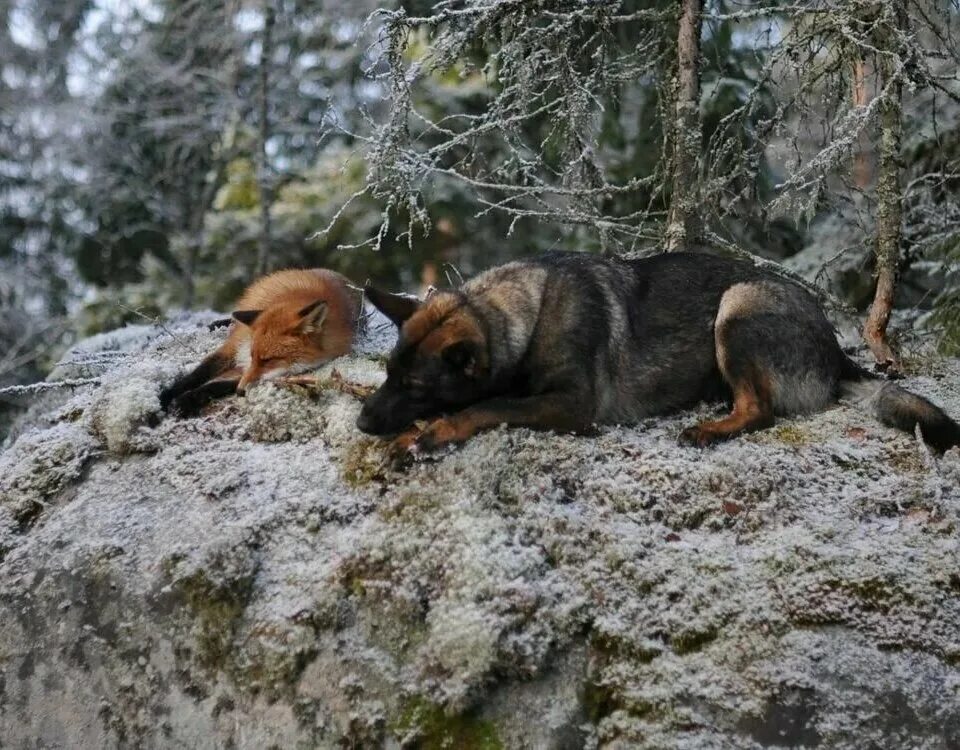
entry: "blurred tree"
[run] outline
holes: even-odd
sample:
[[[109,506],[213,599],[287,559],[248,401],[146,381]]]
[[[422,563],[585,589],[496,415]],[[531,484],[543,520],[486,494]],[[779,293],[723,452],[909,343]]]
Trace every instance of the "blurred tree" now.
[[[238,8],[232,0],[164,0],[152,7],[156,16],[133,11],[121,26],[105,15],[95,32],[96,43],[90,65],[109,64],[115,68],[92,105],[91,140],[83,146],[87,153],[86,208],[96,226],[77,250],[78,271],[91,282],[113,286],[142,279],[141,261],[149,253],[175,276],[185,307],[194,304],[198,258],[204,243],[204,223],[227,168],[243,140],[242,130],[244,71],[241,40],[233,22]]]
[[[892,304],[938,308],[925,322],[956,348],[960,302],[957,133],[960,129],[958,7],[952,0],[873,0],[745,3],[728,0],[314,0],[0,0],[0,307],[0,378],[34,377],[61,337],[65,315],[87,332],[183,306],[225,306],[260,268],[329,265],[362,280],[415,289],[427,283],[451,283],[494,263],[550,248],[645,254],[671,247],[703,245],[775,259],[813,257],[813,273],[853,256],[842,278],[856,303],[869,303],[875,248],[900,285]],[[894,145],[897,110],[903,147]]]
[[[363,123],[369,106],[375,106],[377,87],[363,77],[364,48],[355,43],[368,5],[331,0],[274,0],[257,2],[180,0],[157,0],[141,12],[125,13],[123,24],[107,14],[94,32],[94,64],[118,64],[94,102],[93,144],[89,148],[88,211],[97,224],[76,252],[83,277],[103,288],[102,295],[116,295],[118,286],[143,284],[147,276],[162,305],[209,303],[225,295],[211,292],[219,279],[226,290],[268,267],[313,262],[303,254],[315,245],[305,242],[317,229],[299,222],[299,237],[283,229],[276,204],[287,183],[305,179],[325,146],[350,140],[349,134],[322,142],[323,129],[336,121],[344,134]],[[207,227],[215,225],[218,235],[212,242]],[[253,230],[258,240],[252,244],[245,240]]]
[[[0,1],[0,387],[35,378],[48,367],[68,328],[65,318],[74,280],[67,259],[67,250],[78,234],[74,189],[77,164],[69,158],[66,146],[79,135],[72,122],[76,112],[68,87],[70,57],[78,32],[93,3],[86,0],[32,0],[28,2]],[[0,437],[19,403],[0,396]]]
[[[75,236],[76,225],[72,192],[77,164],[68,158],[65,146],[79,135],[70,124],[76,110],[67,87],[69,57],[77,33],[92,3],[88,0],[14,2],[0,0],[0,268],[21,281],[13,286],[18,303],[61,316],[66,311],[67,289],[65,249]]]
[[[260,37],[259,82],[258,131],[259,135],[258,144],[257,177],[259,197],[261,227],[256,266],[256,275],[263,275],[268,269],[272,241],[271,218],[271,210],[274,197],[274,189],[268,155],[271,132],[270,99],[271,71],[274,51],[273,34],[276,19],[273,0],[263,0],[260,10],[262,21],[262,32]]]

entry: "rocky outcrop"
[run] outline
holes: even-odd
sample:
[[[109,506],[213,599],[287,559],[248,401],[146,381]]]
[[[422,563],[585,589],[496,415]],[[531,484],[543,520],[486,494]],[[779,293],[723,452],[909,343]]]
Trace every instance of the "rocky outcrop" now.
[[[221,339],[198,317],[94,339],[71,352],[71,366],[100,381],[37,408],[0,460],[0,747],[31,747],[424,747],[428,748],[733,747],[956,747],[960,742],[960,452],[933,458],[914,437],[890,431],[845,405],[819,415],[782,421],[771,430],[704,452],[676,447],[678,430],[718,406],[582,438],[500,428],[398,474],[383,465],[383,444],[354,430],[359,402],[327,368],[315,389],[263,387],[216,405],[197,420],[160,418],[158,389]],[[928,360],[908,385],[960,414],[960,362]],[[375,320],[364,349],[334,365],[345,382],[376,384],[391,331]]]

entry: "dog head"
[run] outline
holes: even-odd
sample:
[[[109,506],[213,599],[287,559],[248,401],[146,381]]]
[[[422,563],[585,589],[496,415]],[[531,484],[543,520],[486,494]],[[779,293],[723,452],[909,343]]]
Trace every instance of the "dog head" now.
[[[489,368],[486,336],[479,320],[462,294],[451,292],[434,292],[423,303],[411,297],[390,294],[368,287],[365,292],[368,299],[399,327],[398,341],[387,362],[387,380],[365,403],[357,422],[358,429],[371,434],[391,434],[401,431],[415,421],[465,406],[483,396]]]

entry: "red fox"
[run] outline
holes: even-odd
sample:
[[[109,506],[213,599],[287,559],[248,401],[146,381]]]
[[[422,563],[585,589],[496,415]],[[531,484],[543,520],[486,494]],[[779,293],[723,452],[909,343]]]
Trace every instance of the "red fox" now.
[[[361,309],[361,296],[351,292],[348,280],[336,272],[324,269],[290,269],[276,272],[255,281],[237,301],[228,338],[219,349],[206,357],[195,369],[179,378],[160,394],[161,407],[182,415],[196,414],[208,401],[237,392],[240,396],[252,385],[258,382],[312,369],[351,351]]]

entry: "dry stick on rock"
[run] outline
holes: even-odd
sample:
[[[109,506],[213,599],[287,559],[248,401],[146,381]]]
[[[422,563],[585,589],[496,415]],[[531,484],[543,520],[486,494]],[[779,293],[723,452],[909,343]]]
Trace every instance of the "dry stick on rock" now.
[[[313,392],[320,393],[330,390],[335,390],[362,400],[366,398],[377,389],[373,386],[368,386],[346,381],[338,370],[334,369],[328,379],[322,379],[315,375],[307,374],[287,376],[276,380],[277,385],[304,387]]]
[[[81,379],[72,379],[56,381],[43,381],[31,384],[8,386],[0,389],[0,396],[9,396],[30,395],[50,390],[65,388],[72,388],[90,385],[97,385],[101,382],[99,378],[83,378]]]

